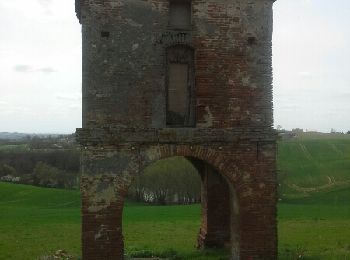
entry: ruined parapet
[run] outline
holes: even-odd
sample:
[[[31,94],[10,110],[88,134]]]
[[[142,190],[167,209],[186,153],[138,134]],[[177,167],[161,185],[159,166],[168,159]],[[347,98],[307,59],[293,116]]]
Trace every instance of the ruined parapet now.
[[[273,130],[271,41],[272,33],[272,0],[146,0],[76,0],[76,13],[82,25],[83,53],[83,128],[77,130],[77,137],[82,149],[82,171],[83,259],[123,259],[122,215],[123,202],[132,178],[156,160],[172,156],[184,156],[192,161],[200,172],[202,180],[202,221],[198,241],[198,247],[231,246],[233,259],[275,259],[277,254],[276,209],[276,171],[275,166],[276,136]]]

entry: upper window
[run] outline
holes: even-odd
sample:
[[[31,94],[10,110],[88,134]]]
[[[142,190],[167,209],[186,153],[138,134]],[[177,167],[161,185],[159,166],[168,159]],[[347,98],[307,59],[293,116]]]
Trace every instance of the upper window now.
[[[188,64],[172,63],[168,63],[168,91],[167,95],[168,99],[167,114],[167,125],[180,126],[184,126],[188,124],[186,121],[188,121],[190,95],[189,90],[188,68]]]
[[[175,46],[167,48],[167,102],[166,125],[170,127],[190,127],[194,126],[194,106],[195,102],[194,83],[194,71],[193,50],[185,46]]]
[[[170,1],[170,5],[169,16],[170,16],[169,23],[170,26],[175,29],[189,29],[191,25],[191,1],[189,0],[172,0]]]

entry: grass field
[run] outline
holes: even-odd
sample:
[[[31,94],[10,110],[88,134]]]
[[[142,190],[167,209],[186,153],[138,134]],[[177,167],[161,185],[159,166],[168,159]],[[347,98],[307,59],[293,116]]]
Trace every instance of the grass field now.
[[[304,259],[350,259],[350,187],[347,183],[350,179],[350,139],[314,138],[301,137],[279,143],[278,165],[280,170],[280,178],[282,185],[283,198],[278,206],[279,254],[281,259],[298,259],[299,254]],[[0,183],[0,260],[12,259],[25,260],[34,259],[54,252],[59,249],[64,249],[76,256],[80,256],[80,197],[77,191],[50,189],[4,183]],[[123,230],[124,230],[126,253],[130,255],[146,255],[153,252],[159,255],[176,255],[181,259],[225,259],[227,252],[200,252],[194,248],[199,225],[200,205],[182,206],[146,206],[127,202],[124,212]]]
[[[350,232],[347,228],[350,223],[350,135],[304,133],[295,138],[280,141],[278,145],[278,162],[280,190],[282,200],[279,204],[279,247],[280,255],[286,255],[286,251],[296,254],[305,251],[306,259],[350,259]]]
[[[279,142],[278,147],[278,159],[279,179],[283,186],[281,191],[284,198],[299,197],[304,197],[311,194],[350,187],[350,135],[343,135],[333,138],[328,135],[317,138],[311,135],[304,134],[296,138]]]
[[[80,255],[80,217],[79,208],[80,200],[78,192],[19,185],[0,183],[0,259],[35,259],[40,256],[49,254],[59,249],[64,249],[75,255]],[[349,205],[350,189],[345,189],[304,199],[293,200],[279,204],[279,250],[281,259],[289,259],[298,254],[304,255],[305,259],[350,259],[350,209]],[[199,205],[185,206],[146,206],[131,203],[126,205],[124,219],[124,229],[126,252],[130,254],[151,252],[171,254],[173,249],[181,259],[224,259],[226,252],[210,252],[201,253],[194,248],[199,224],[199,218],[200,210]]]

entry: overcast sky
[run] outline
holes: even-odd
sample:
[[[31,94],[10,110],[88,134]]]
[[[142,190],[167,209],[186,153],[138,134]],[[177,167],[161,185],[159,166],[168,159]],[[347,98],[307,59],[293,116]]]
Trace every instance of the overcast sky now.
[[[0,132],[6,131],[52,133],[73,133],[77,127],[81,127],[81,43],[80,26],[74,12],[74,0],[0,0]],[[274,73],[274,92],[275,124],[287,129],[300,128],[329,132],[331,128],[341,131],[350,131],[350,0],[277,0],[274,5],[273,65]]]

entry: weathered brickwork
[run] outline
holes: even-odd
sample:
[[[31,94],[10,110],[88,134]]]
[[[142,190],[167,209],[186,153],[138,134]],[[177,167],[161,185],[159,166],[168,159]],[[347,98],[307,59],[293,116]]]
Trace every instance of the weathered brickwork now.
[[[175,0],[76,0],[77,15],[82,25],[83,53],[83,127],[77,130],[77,137],[82,149],[82,178],[81,182],[83,226],[82,230],[83,260],[114,259],[123,259],[122,213],[124,200],[133,178],[157,160],[173,156],[185,156],[196,166],[202,178],[202,219],[198,237],[198,248],[227,246],[231,248],[233,259],[277,259],[276,202],[276,136],[273,130],[271,46],[272,26],[272,0],[183,0],[191,5],[191,24],[185,29],[174,28],[169,24],[170,2]],[[188,96],[178,97],[188,100],[188,116],[182,121],[187,122],[183,127],[168,126],[170,112],[176,123],[177,115],[168,111],[169,89],[169,64],[174,62],[188,66]]]

